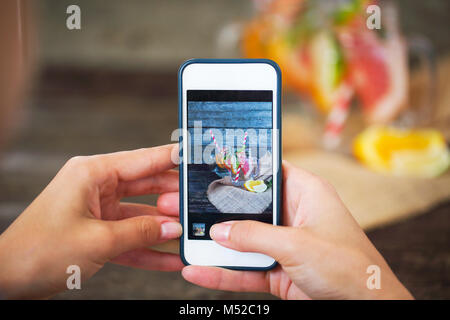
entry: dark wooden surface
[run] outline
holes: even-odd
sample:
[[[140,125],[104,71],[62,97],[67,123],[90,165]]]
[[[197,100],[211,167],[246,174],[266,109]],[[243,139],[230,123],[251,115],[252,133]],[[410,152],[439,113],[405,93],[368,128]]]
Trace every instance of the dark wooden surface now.
[[[3,152],[0,164],[0,232],[6,229],[13,220],[40,192],[69,157],[78,154],[94,154],[170,143],[170,135],[177,123],[176,67],[171,74],[127,74],[103,71],[64,70],[58,69],[44,73],[35,89],[34,97],[29,105],[18,135]],[[450,252],[449,248],[450,222],[450,203],[446,203],[416,217],[369,232],[368,236],[384,256],[401,281],[408,287],[417,299],[450,299]],[[265,294],[222,292],[199,288],[184,281],[179,273],[168,273],[140,270],[109,264],[84,284],[81,291],[69,291],[56,295],[56,299],[102,298],[107,299],[242,299],[255,298],[268,299],[272,296]],[[155,203],[154,195],[130,199],[138,202]],[[153,97],[151,88],[160,88]]]
[[[189,193],[188,208],[189,212],[200,213],[218,213],[217,208],[209,202],[206,192],[208,187],[211,182],[215,180],[220,179],[213,171],[214,165],[201,164],[189,164],[188,167],[188,195]]]
[[[450,202],[443,203],[420,215],[387,227],[381,228],[368,232],[368,237],[384,257],[401,282],[406,286],[417,299],[450,299]]]
[[[240,103],[230,102],[192,101],[188,103],[188,127],[194,127],[194,121],[202,121],[204,127],[225,128],[241,128],[245,129],[250,128],[272,128],[272,102],[238,102]]]

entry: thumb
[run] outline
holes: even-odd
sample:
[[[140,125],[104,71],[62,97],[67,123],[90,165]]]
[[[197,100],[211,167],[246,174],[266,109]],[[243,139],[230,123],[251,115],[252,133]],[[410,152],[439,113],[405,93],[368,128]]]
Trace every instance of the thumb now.
[[[249,252],[258,252],[270,256],[276,260],[282,265],[292,260],[292,258],[299,258],[299,251],[308,247],[307,243],[309,239],[308,235],[302,230],[298,228],[282,226],[276,226],[266,223],[247,220],[249,221],[231,221],[218,224],[211,227],[210,232],[211,239],[224,246],[238,251]]]
[[[109,226],[112,234],[113,240],[112,256],[116,256],[122,253],[132,250],[156,244],[162,240],[167,240],[177,238],[182,234],[182,226],[176,221],[170,220],[166,217],[144,216],[139,216],[126,219],[114,221],[108,221]]]

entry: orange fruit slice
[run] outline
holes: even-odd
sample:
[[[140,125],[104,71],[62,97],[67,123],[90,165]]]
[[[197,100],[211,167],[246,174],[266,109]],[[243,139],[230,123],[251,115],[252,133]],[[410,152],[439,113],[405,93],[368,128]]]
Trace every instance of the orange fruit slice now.
[[[440,132],[432,129],[414,130],[404,130],[388,127],[371,126],[354,139],[353,149],[354,155],[364,164],[368,167],[376,171],[402,176],[429,177],[435,177],[445,172],[448,168],[450,164],[450,154],[444,138]]]
[[[263,180],[249,180],[244,183],[244,187],[247,188],[245,189],[251,192],[260,193],[266,191],[267,187]]]
[[[215,157],[217,166],[220,168],[225,168],[224,159],[222,154],[218,154],[218,152]]]

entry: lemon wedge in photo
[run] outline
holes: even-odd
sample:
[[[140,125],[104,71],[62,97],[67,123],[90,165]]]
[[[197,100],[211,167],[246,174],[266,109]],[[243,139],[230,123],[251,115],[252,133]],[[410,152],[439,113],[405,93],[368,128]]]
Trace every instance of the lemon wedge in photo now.
[[[263,180],[249,180],[244,183],[244,186],[248,191],[257,193],[261,193],[265,191],[266,191],[267,187]]]
[[[450,152],[446,144],[445,139],[439,131],[431,129],[413,130],[404,130],[395,128],[387,127],[372,126],[365,130],[354,139],[353,150],[354,154],[363,164],[376,171],[401,176],[428,177],[435,177],[445,172],[448,168],[450,164]]]

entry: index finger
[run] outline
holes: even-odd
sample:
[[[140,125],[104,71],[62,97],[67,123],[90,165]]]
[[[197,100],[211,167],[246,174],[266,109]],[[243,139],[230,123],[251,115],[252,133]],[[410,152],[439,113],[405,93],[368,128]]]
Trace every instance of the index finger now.
[[[154,174],[166,171],[173,168],[177,165],[175,161],[178,154],[178,144],[172,144],[149,148],[145,148],[129,151],[125,151],[107,154],[101,157],[104,157],[103,165],[109,170],[113,171],[117,174],[119,179],[123,181],[128,181],[150,176]]]

